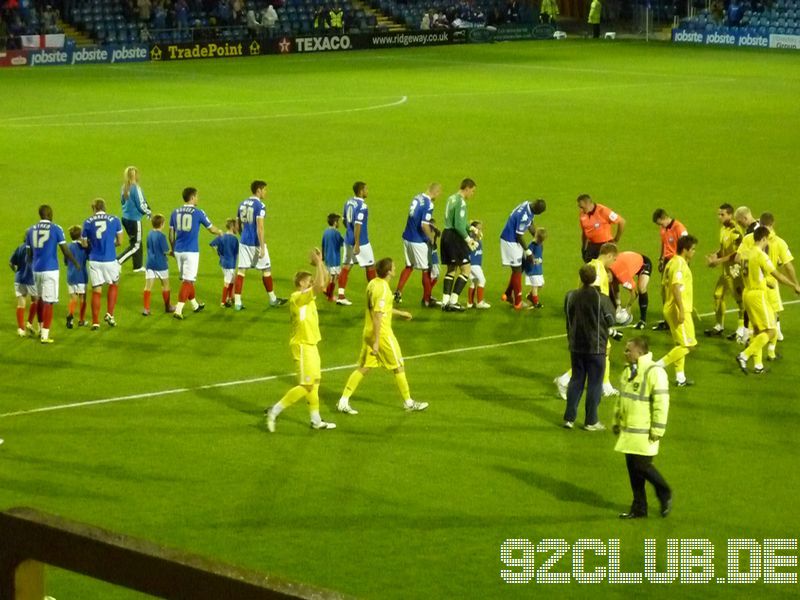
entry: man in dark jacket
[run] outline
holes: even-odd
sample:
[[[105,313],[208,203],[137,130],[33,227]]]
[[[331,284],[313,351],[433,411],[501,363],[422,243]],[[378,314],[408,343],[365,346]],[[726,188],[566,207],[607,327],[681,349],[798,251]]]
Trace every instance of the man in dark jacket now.
[[[567,402],[564,418],[564,427],[569,429],[573,427],[577,414],[577,410],[585,384],[587,388],[586,396],[584,429],[591,431],[601,431],[606,428],[598,419],[597,410],[600,402],[609,330],[615,323],[614,308],[609,298],[598,291],[593,285],[596,278],[596,271],[594,266],[588,264],[581,267],[579,274],[582,284],[581,288],[571,291],[566,295],[564,307],[569,345],[571,356],[572,374],[567,391]]]

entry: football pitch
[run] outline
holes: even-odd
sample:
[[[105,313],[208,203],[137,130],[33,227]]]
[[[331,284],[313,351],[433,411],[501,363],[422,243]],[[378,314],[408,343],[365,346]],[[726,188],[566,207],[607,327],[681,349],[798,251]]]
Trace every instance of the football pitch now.
[[[466,176],[479,184],[469,214],[485,223],[484,261],[490,310],[451,314],[419,307],[420,279],[416,273],[405,288],[403,305],[415,318],[394,323],[414,399],[431,403],[424,413],[405,413],[390,373],[371,372],[352,398],[359,416],[337,414],[334,407],[358,353],[364,316],[364,272],[350,274],[351,308],[318,300],[322,337],[321,415],[337,423],[336,431],[310,431],[304,403],[282,413],[275,434],[267,433],[261,412],[293,385],[287,308],[271,308],[254,271],[245,280],[243,313],[219,307],[222,277],[208,234],[202,231],[198,296],[208,307],[180,323],[160,312],[141,317],[143,277],[124,265],[115,328],[66,330],[66,269],[49,347],[15,336],[12,274],[7,272],[0,307],[5,323],[0,351],[0,508],[28,506],[251,569],[365,598],[673,597],[796,597],[797,584],[765,584],[763,560],[753,585],[726,584],[728,539],[798,539],[798,371],[800,304],[788,304],[781,318],[786,338],[767,376],[744,376],[735,365],[736,343],[703,337],[718,271],[707,268],[702,256],[718,249],[717,207],[724,202],[775,213],[777,232],[797,251],[800,247],[800,222],[797,217],[800,73],[797,54],[571,40],[564,43],[520,43],[156,64],[0,70],[0,219],[5,257],[9,257],[45,202],[64,229],[89,217],[91,199],[103,196],[116,215],[123,168],[135,164],[152,210],[169,216],[186,185],[199,188],[199,204],[217,226],[232,216],[255,178],[269,181],[266,233],[278,295],[289,296],[294,271],[308,268],[308,249],[319,245],[328,212],[340,212],[355,180],[369,183],[370,236],[376,254],[402,262],[401,236],[410,200],[432,180],[444,184],[435,217],[442,220],[444,200]],[[657,259],[660,240],[651,212],[662,206],[700,239],[693,267],[695,306],[704,316],[698,347],[686,360],[694,388],[672,389],[669,422],[656,464],[674,490],[674,512],[661,520],[651,487],[649,520],[619,521],[631,498],[624,457],[613,451],[614,435],[560,428],[564,406],[551,383],[569,364],[561,306],[581,263],[576,197],[584,192],[623,215],[628,224],[619,246]],[[586,571],[609,565],[608,555],[619,539],[621,571],[644,573],[645,539],[656,540],[659,570],[665,571],[668,540],[706,539],[715,547],[715,572],[708,585],[688,585],[680,572],[672,585],[582,583],[509,585],[503,579],[501,551],[507,539],[541,540],[600,540],[604,554],[586,551]],[[498,236],[508,214],[520,201],[544,197],[549,208],[536,222],[547,229],[541,310],[516,312],[499,300],[509,275],[500,265]],[[137,599],[136,594],[51,569],[47,592],[59,599]],[[656,358],[672,347],[669,335],[647,329]],[[657,274],[651,281],[649,322],[661,317]],[[573,574],[574,547],[548,570]],[[623,364],[622,343],[612,347],[612,378],[617,381]],[[798,573],[797,546],[777,553],[795,558],[777,572]],[[602,401],[600,420],[611,425],[614,399]],[[553,553],[542,546],[532,555],[538,570]],[[172,261],[173,298],[179,285]]]

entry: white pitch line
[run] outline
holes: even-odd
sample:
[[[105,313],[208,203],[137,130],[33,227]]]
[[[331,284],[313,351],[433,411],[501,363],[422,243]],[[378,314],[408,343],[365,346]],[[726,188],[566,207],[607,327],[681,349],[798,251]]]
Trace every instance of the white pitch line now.
[[[0,418],[12,417],[77,408],[171,395],[266,382],[288,377],[296,376],[295,372],[275,375],[216,383],[188,388],[181,388],[114,397],[103,399],[23,410],[0,414]],[[456,348],[404,357],[405,361],[469,352],[494,349],[523,344],[549,341],[565,338],[566,333],[547,336],[460,348]],[[356,368],[356,363],[325,368],[320,371],[325,373]],[[784,305],[799,304],[800,300],[784,301]],[[700,317],[712,316],[714,312],[699,314]],[[728,309],[728,313],[736,312],[738,309]]]
[[[130,121],[92,122],[23,123],[5,122],[6,127],[23,128],[54,127],[81,127],[127,125],[157,125],[211,123],[242,121],[263,120],[297,117],[311,117],[371,111],[399,106],[407,102],[408,96],[403,96],[398,100],[393,102],[361,107],[310,112],[300,112],[269,114],[203,118],[144,120]]]

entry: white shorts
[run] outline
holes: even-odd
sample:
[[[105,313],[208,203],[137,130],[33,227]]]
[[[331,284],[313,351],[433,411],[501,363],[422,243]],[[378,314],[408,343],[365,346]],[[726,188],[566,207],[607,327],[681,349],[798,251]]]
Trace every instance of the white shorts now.
[[[67,284],[68,293],[71,295],[78,295],[86,293],[86,284]]]
[[[265,253],[263,258],[259,258],[259,248],[255,246],[240,245],[238,257],[238,269],[256,269],[264,271],[269,271],[271,267],[268,248],[265,247]]]
[[[423,242],[410,242],[403,239],[404,253],[406,266],[421,270],[427,270],[429,267],[429,259],[430,249],[427,243]]]
[[[539,288],[543,287],[545,283],[543,275],[526,275],[526,281],[529,286]]]
[[[226,285],[233,283],[236,273],[236,269],[229,269],[223,268],[222,270],[223,276],[223,280]]]
[[[336,276],[340,274],[341,272],[341,266],[326,266],[328,273],[332,276]]]
[[[475,284],[479,287],[484,287],[486,282],[485,276],[483,272],[482,266],[478,265],[471,265],[470,274],[470,281]]]
[[[18,297],[36,297],[37,295],[35,283],[32,285],[27,284],[23,284],[15,282],[14,284],[15,296]]]
[[[509,266],[516,267],[521,266],[524,253],[524,250],[520,244],[516,242],[511,242],[501,239],[500,242],[501,260],[503,266]]]
[[[358,255],[354,255],[353,251],[355,247],[345,244],[345,250],[343,264],[347,265],[351,265],[357,262],[358,266],[366,267],[374,265],[375,263],[373,252],[370,244],[363,244],[360,246]]]
[[[108,284],[113,284],[118,282],[121,268],[118,262],[116,260],[107,262],[89,261],[89,276],[92,287],[97,287]]]
[[[34,277],[36,292],[36,296],[46,303],[57,303],[59,298],[59,270],[54,271],[34,272]]]
[[[438,279],[438,278],[440,274],[440,265],[441,264],[437,263],[435,264],[431,264],[430,269],[430,273],[431,279]]]
[[[196,281],[199,264],[199,252],[175,252],[175,256],[178,267],[180,280],[185,281],[192,282]]]
[[[169,280],[169,270],[158,270],[146,269],[145,276],[146,280],[152,280],[157,279],[161,281]]]

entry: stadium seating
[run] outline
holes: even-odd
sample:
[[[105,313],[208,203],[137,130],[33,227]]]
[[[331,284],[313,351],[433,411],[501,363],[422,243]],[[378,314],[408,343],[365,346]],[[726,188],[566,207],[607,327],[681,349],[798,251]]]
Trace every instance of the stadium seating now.
[[[253,10],[260,20],[261,13],[270,4],[275,5],[278,20],[273,35],[291,35],[310,34],[315,32],[314,15],[319,6],[330,7],[334,2],[328,0],[246,0],[242,17],[238,22],[224,25],[219,23],[212,12],[197,9],[198,4],[190,3],[189,21],[190,30],[178,30],[174,11],[168,10],[166,30],[156,28],[153,16],[148,23],[139,22],[137,14],[126,19],[122,0],[79,0],[79,4],[64,19],[100,43],[128,43],[152,40],[162,42],[187,42],[197,39],[218,39],[226,41],[238,41],[250,38],[252,34],[246,27],[244,17],[249,10]],[[351,0],[341,0],[337,3],[342,7],[345,26],[362,31],[372,31],[378,27],[376,16],[356,7]],[[260,35],[267,36],[269,32],[263,31]]]
[[[690,30],[703,31],[718,31],[722,33],[739,31],[748,33],[752,35],[766,35],[771,33],[800,35],[800,0],[775,0],[769,9],[760,4],[755,5],[750,2],[742,2],[744,11],[738,24],[730,24],[727,13],[723,21],[717,21],[708,10],[703,10],[694,16],[681,21],[681,26]]]

